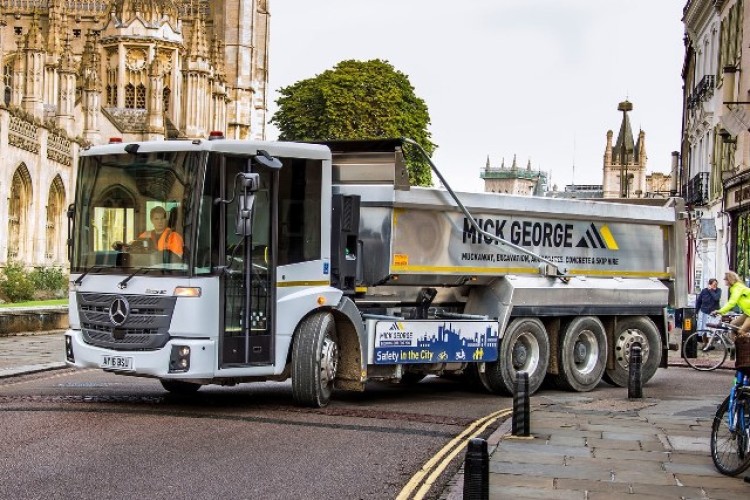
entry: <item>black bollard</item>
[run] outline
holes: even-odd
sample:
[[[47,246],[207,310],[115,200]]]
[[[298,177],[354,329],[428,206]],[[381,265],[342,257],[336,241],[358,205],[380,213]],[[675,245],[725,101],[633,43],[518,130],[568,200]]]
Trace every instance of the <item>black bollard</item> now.
[[[529,418],[530,409],[529,394],[529,381],[527,372],[517,372],[513,404],[512,433],[513,436],[522,436],[526,437],[530,435]]]
[[[489,462],[488,445],[486,440],[478,438],[474,438],[469,441],[465,458],[464,471],[463,499],[468,500],[489,500]]]
[[[642,349],[640,343],[635,342],[630,349],[629,371],[628,390],[628,399],[638,399],[643,398],[642,387]]]

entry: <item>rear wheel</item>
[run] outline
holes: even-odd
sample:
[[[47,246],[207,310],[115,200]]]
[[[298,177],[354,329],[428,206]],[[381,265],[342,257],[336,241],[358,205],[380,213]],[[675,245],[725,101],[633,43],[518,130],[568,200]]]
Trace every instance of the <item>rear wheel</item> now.
[[[735,402],[731,417],[734,425],[730,427],[730,411],[729,398],[725,399],[716,412],[713,423],[710,443],[712,460],[718,471],[726,475],[736,475],[750,467],[750,423],[748,419],[750,415],[750,399],[740,394]]]
[[[613,341],[614,361],[614,368],[605,370],[604,380],[613,385],[623,387],[628,387],[630,351],[632,347],[637,341],[641,346],[642,358],[641,379],[644,384],[654,376],[659,366],[662,349],[662,343],[658,329],[651,319],[644,317],[629,317],[618,321]]]
[[[535,318],[517,318],[510,323],[504,334],[499,347],[498,361],[486,364],[485,371],[478,374],[484,386],[494,393],[513,394],[518,372],[527,372],[529,379],[529,394],[536,392],[544,380],[549,360],[549,341],[546,330],[541,321]]]
[[[717,334],[707,331],[697,331],[689,336],[683,344],[683,355],[689,350],[685,347],[694,343],[696,344],[696,356],[692,357],[684,356],[686,363],[693,368],[700,371],[712,371],[722,365],[728,356],[728,349],[724,339]]]
[[[304,319],[298,326],[296,331],[292,356],[292,387],[294,400],[303,406],[324,407],[329,403],[333,389],[339,363],[339,350],[334,319],[330,313],[315,313]]]
[[[164,389],[174,394],[183,395],[188,395],[193,394],[199,390],[201,386],[200,384],[193,383],[176,380],[172,380],[160,379],[160,382]]]
[[[607,342],[605,330],[600,320],[595,317],[577,317],[566,328],[558,348],[559,362],[559,373],[555,378],[555,382],[559,387],[580,392],[591,391],[598,385],[606,368]]]

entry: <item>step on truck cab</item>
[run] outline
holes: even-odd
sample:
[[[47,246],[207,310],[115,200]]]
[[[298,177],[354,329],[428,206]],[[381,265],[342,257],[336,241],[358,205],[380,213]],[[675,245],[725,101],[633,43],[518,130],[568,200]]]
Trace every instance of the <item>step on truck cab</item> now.
[[[569,390],[590,391],[603,379],[626,386],[630,349],[636,342],[642,346],[644,383],[667,361],[666,308],[681,307],[685,296],[682,200],[668,199],[592,201],[513,196],[489,193],[455,193],[449,188],[410,187],[403,151],[414,144],[407,140],[354,141],[317,144],[223,140],[160,141],[96,146],[81,152],[74,201],[68,210],[71,271],[70,328],[66,333],[66,360],[71,366],[100,368],[117,374],[158,378],[168,391],[190,393],[205,385],[291,379],[293,398],[302,405],[325,406],[334,389],[362,391],[370,379],[413,383],[428,375],[450,376],[496,393],[512,393],[518,371],[528,372],[531,393],[548,377]],[[167,241],[179,234],[180,248]],[[151,215],[164,213],[165,225]]]

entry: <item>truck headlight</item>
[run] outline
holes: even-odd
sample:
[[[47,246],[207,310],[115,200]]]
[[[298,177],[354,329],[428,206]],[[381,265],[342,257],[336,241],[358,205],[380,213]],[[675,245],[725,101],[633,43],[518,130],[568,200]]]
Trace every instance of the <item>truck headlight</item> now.
[[[190,356],[191,350],[189,346],[172,345],[169,366],[169,372],[172,373],[189,371],[190,365]]]

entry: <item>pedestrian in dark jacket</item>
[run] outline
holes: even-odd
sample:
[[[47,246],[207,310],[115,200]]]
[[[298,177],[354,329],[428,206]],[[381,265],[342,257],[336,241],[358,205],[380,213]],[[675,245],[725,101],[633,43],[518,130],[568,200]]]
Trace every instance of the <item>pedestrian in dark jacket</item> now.
[[[708,280],[708,286],[700,292],[696,300],[695,307],[697,315],[697,330],[702,330],[706,329],[706,324],[711,313],[719,308],[720,305],[721,291],[718,287],[718,282],[714,277]]]

